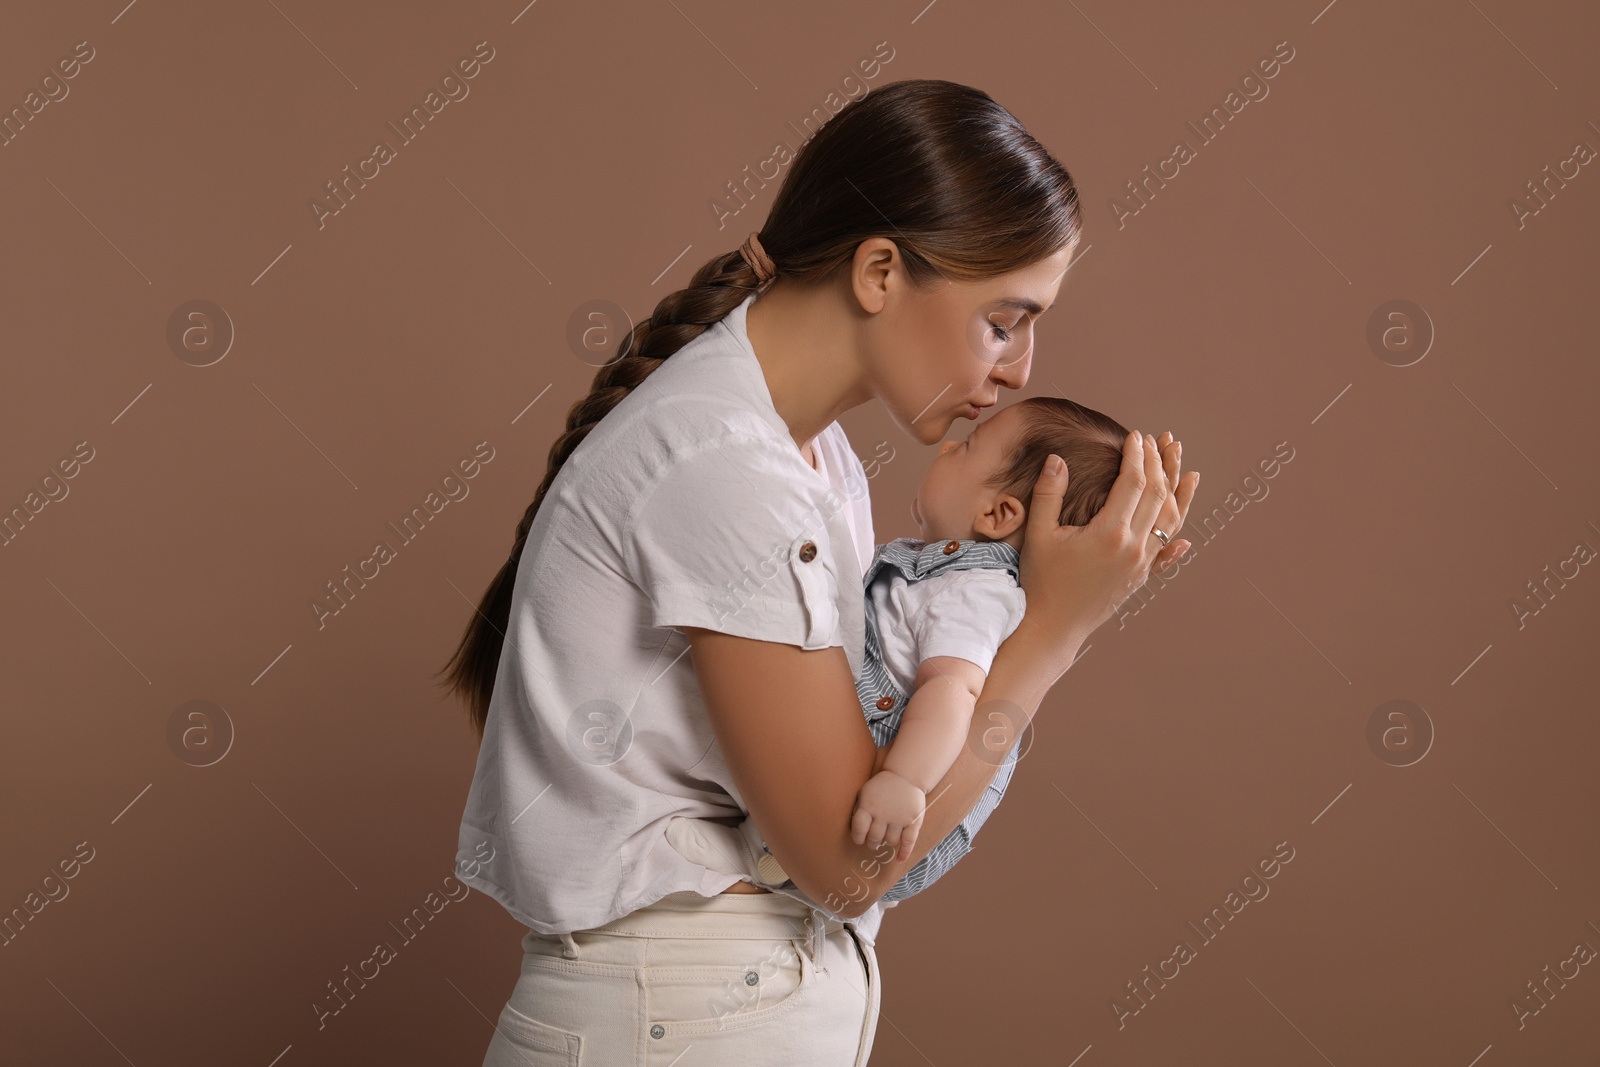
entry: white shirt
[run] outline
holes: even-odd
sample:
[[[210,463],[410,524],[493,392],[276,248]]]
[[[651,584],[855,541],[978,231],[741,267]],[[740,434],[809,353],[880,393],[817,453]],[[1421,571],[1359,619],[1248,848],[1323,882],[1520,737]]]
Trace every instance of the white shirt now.
[[[843,645],[853,678],[860,673],[864,644],[863,575],[874,554],[873,527],[865,471],[837,420],[813,440],[820,468],[809,465],[776,410],[744,325],[753,296],[668,358],[593,428],[557,473],[532,524],[516,573],[511,614],[458,841],[457,874],[537,933],[556,934],[593,928],[680,890],[713,896],[740,878],[688,860],[664,839],[665,824],[675,815],[738,820],[747,812],[715,740],[680,626],[692,626],[812,649]],[[881,902],[855,920],[866,937],[875,938],[882,914]]]
[[[887,576],[875,582],[869,592],[884,666],[903,694],[915,693],[915,680],[922,660],[938,656],[955,656],[971,661],[987,673],[1002,642],[1016,629],[1025,612],[1025,593],[1007,571],[989,568],[951,570],[911,583],[898,571],[890,566]]]

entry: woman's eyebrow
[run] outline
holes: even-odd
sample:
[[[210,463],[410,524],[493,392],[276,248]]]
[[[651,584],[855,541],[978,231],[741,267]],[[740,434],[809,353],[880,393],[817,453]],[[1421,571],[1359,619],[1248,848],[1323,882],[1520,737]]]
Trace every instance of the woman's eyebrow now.
[[[1037,314],[1041,313],[1044,309],[1041,305],[1034,301],[1026,299],[1002,298],[995,302],[1001,306],[1015,308]]]

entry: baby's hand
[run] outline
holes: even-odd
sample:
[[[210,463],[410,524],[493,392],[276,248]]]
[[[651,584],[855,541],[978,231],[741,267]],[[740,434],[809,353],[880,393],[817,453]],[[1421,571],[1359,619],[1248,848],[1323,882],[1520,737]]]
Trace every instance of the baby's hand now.
[[[893,771],[881,770],[866,782],[860,791],[851,822],[851,838],[857,845],[865,843],[874,849],[886,842],[897,849],[897,860],[908,859],[922,825],[926,806],[925,792]]]

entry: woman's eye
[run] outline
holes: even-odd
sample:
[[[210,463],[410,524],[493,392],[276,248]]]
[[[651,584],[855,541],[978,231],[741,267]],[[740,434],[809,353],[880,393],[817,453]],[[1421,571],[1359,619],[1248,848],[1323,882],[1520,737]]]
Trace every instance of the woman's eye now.
[[[991,324],[994,331],[998,339],[1001,343],[1005,343],[1009,341],[1011,336],[1009,330],[999,324]]]

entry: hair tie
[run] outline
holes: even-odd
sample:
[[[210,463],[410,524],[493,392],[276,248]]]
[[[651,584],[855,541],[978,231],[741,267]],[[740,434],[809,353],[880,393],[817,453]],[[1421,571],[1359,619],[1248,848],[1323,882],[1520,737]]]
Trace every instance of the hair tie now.
[[[759,283],[765,283],[775,276],[775,266],[771,258],[764,250],[759,240],[758,231],[752,231],[740,249],[740,254],[755,273]]]

